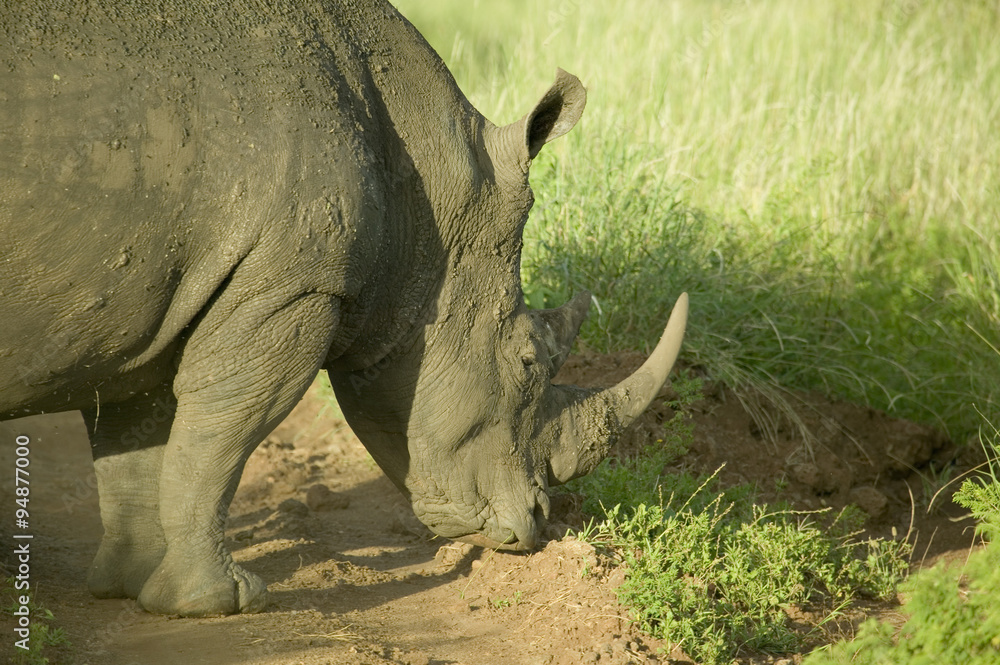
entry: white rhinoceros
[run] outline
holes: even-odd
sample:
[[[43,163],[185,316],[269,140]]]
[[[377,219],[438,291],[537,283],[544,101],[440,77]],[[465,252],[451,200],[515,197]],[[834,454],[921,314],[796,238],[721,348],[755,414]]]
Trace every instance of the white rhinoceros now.
[[[620,431],[655,397],[676,357],[685,327],[687,297],[680,298],[662,339],[645,365],[620,385],[600,392],[550,384],[585,316],[589,298],[584,294],[557,310],[527,311],[518,278],[523,226],[533,201],[527,169],[544,144],[570,130],[584,111],[585,89],[565,71],[520,121],[498,128],[471,107],[443,63],[409,22],[381,0],[169,1],[127,0],[3,2],[0,23],[0,418],[81,408],[92,442],[105,534],[89,576],[90,589],[100,597],[134,597],[148,611],[193,616],[261,610],[267,600],[264,582],[235,564],[222,539],[228,508],[249,454],[296,403],[321,368],[328,371],[344,414],[365,446],[429,528],[442,536],[511,549],[532,548],[548,511],[547,488],[593,470]],[[163,424],[139,438],[134,427],[155,413]]]

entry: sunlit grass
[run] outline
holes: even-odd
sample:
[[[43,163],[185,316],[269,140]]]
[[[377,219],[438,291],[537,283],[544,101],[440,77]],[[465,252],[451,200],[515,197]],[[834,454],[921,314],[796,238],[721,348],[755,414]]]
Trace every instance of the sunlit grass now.
[[[400,0],[397,4],[439,50],[473,103],[496,123],[513,121],[529,109],[560,66],[580,76],[589,90],[588,108],[578,128],[542,153],[531,172],[538,203],[527,228],[523,274],[532,304],[554,304],[578,288],[591,288],[599,304],[584,329],[585,344],[598,349],[645,346],[655,340],[675,296],[690,290],[693,310],[685,356],[732,385],[764,388],[779,403],[787,386],[819,389],[946,428],[961,442],[979,426],[974,404],[991,418],[1000,412],[1000,307],[1000,52],[993,44],[1000,22],[991,3],[902,0],[895,2],[697,1],[624,0],[620,3],[526,0],[497,3]]]

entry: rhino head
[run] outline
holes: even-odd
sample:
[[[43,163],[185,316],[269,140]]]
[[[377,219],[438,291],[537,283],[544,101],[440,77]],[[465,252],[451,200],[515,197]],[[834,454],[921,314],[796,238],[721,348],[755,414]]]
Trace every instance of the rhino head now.
[[[601,391],[551,383],[567,356],[589,308],[590,295],[583,292],[558,309],[531,311],[526,307],[519,278],[523,228],[534,199],[528,181],[528,166],[544,144],[570,131],[582,114],[587,94],[577,78],[559,69],[555,83],[527,115],[508,126],[495,126],[464,102],[462,122],[451,123],[451,135],[435,147],[463,151],[444,178],[431,163],[436,157],[411,148],[448,256],[431,311],[413,335],[377,363],[363,369],[329,372],[345,417],[380,466],[409,499],[418,518],[438,535],[492,548],[522,550],[534,548],[550,509],[547,489],[594,470],[620,434],[648,405],[664,384],[678,354],[686,325],[687,296],[681,295],[657,347],[642,367],[618,385]]]

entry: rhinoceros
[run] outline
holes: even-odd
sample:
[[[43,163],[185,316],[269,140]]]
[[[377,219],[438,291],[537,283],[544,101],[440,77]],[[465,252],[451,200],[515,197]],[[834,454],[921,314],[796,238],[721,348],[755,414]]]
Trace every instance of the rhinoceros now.
[[[654,400],[676,359],[686,324],[687,294],[680,295],[659,343],[641,369],[618,385],[601,391],[551,384],[588,311],[586,292],[557,309],[528,310],[519,280],[522,232],[533,199],[527,169],[544,144],[570,131],[582,114],[587,93],[577,78],[559,69],[552,85],[518,122],[497,127],[472,107],[437,54],[394,8],[380,0],[74,1],[4,2],[0,32],[0,418],[80,409],[92,444],[104,534],[87,582],[97,597],[131,597],[150,612],[194,616],[260,611],[266,603],[266,584],[235,563],[222,538],[228,509],[249,453],[291,410],[321,369],[326,370],[347,421],[381,468],[410,501],[417,517],[436,534],[488,547],[532,549],[549,512],[548,488],[593,470],[622,430]]]

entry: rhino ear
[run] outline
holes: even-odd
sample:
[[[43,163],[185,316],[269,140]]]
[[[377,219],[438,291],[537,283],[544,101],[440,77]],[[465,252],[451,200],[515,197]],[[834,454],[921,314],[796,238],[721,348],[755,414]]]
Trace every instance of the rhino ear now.
[[[588,311],[591,298],[591,294],[585,290],[576,294],[571,300],[560,307],[553,309],[531,311],[529,314],[533,319],[538,327],[548,348],[549,357],[553,367],[553,375],[557,372],[570,354],[570,350]]]
[[[576,124],[583,112],[586,102],[586,91],[578,77],[558,68],[555,82],[531,111],[524,118],[524,139],[527,147],[529,159],[534,159],[544,144],[565,134]]]

